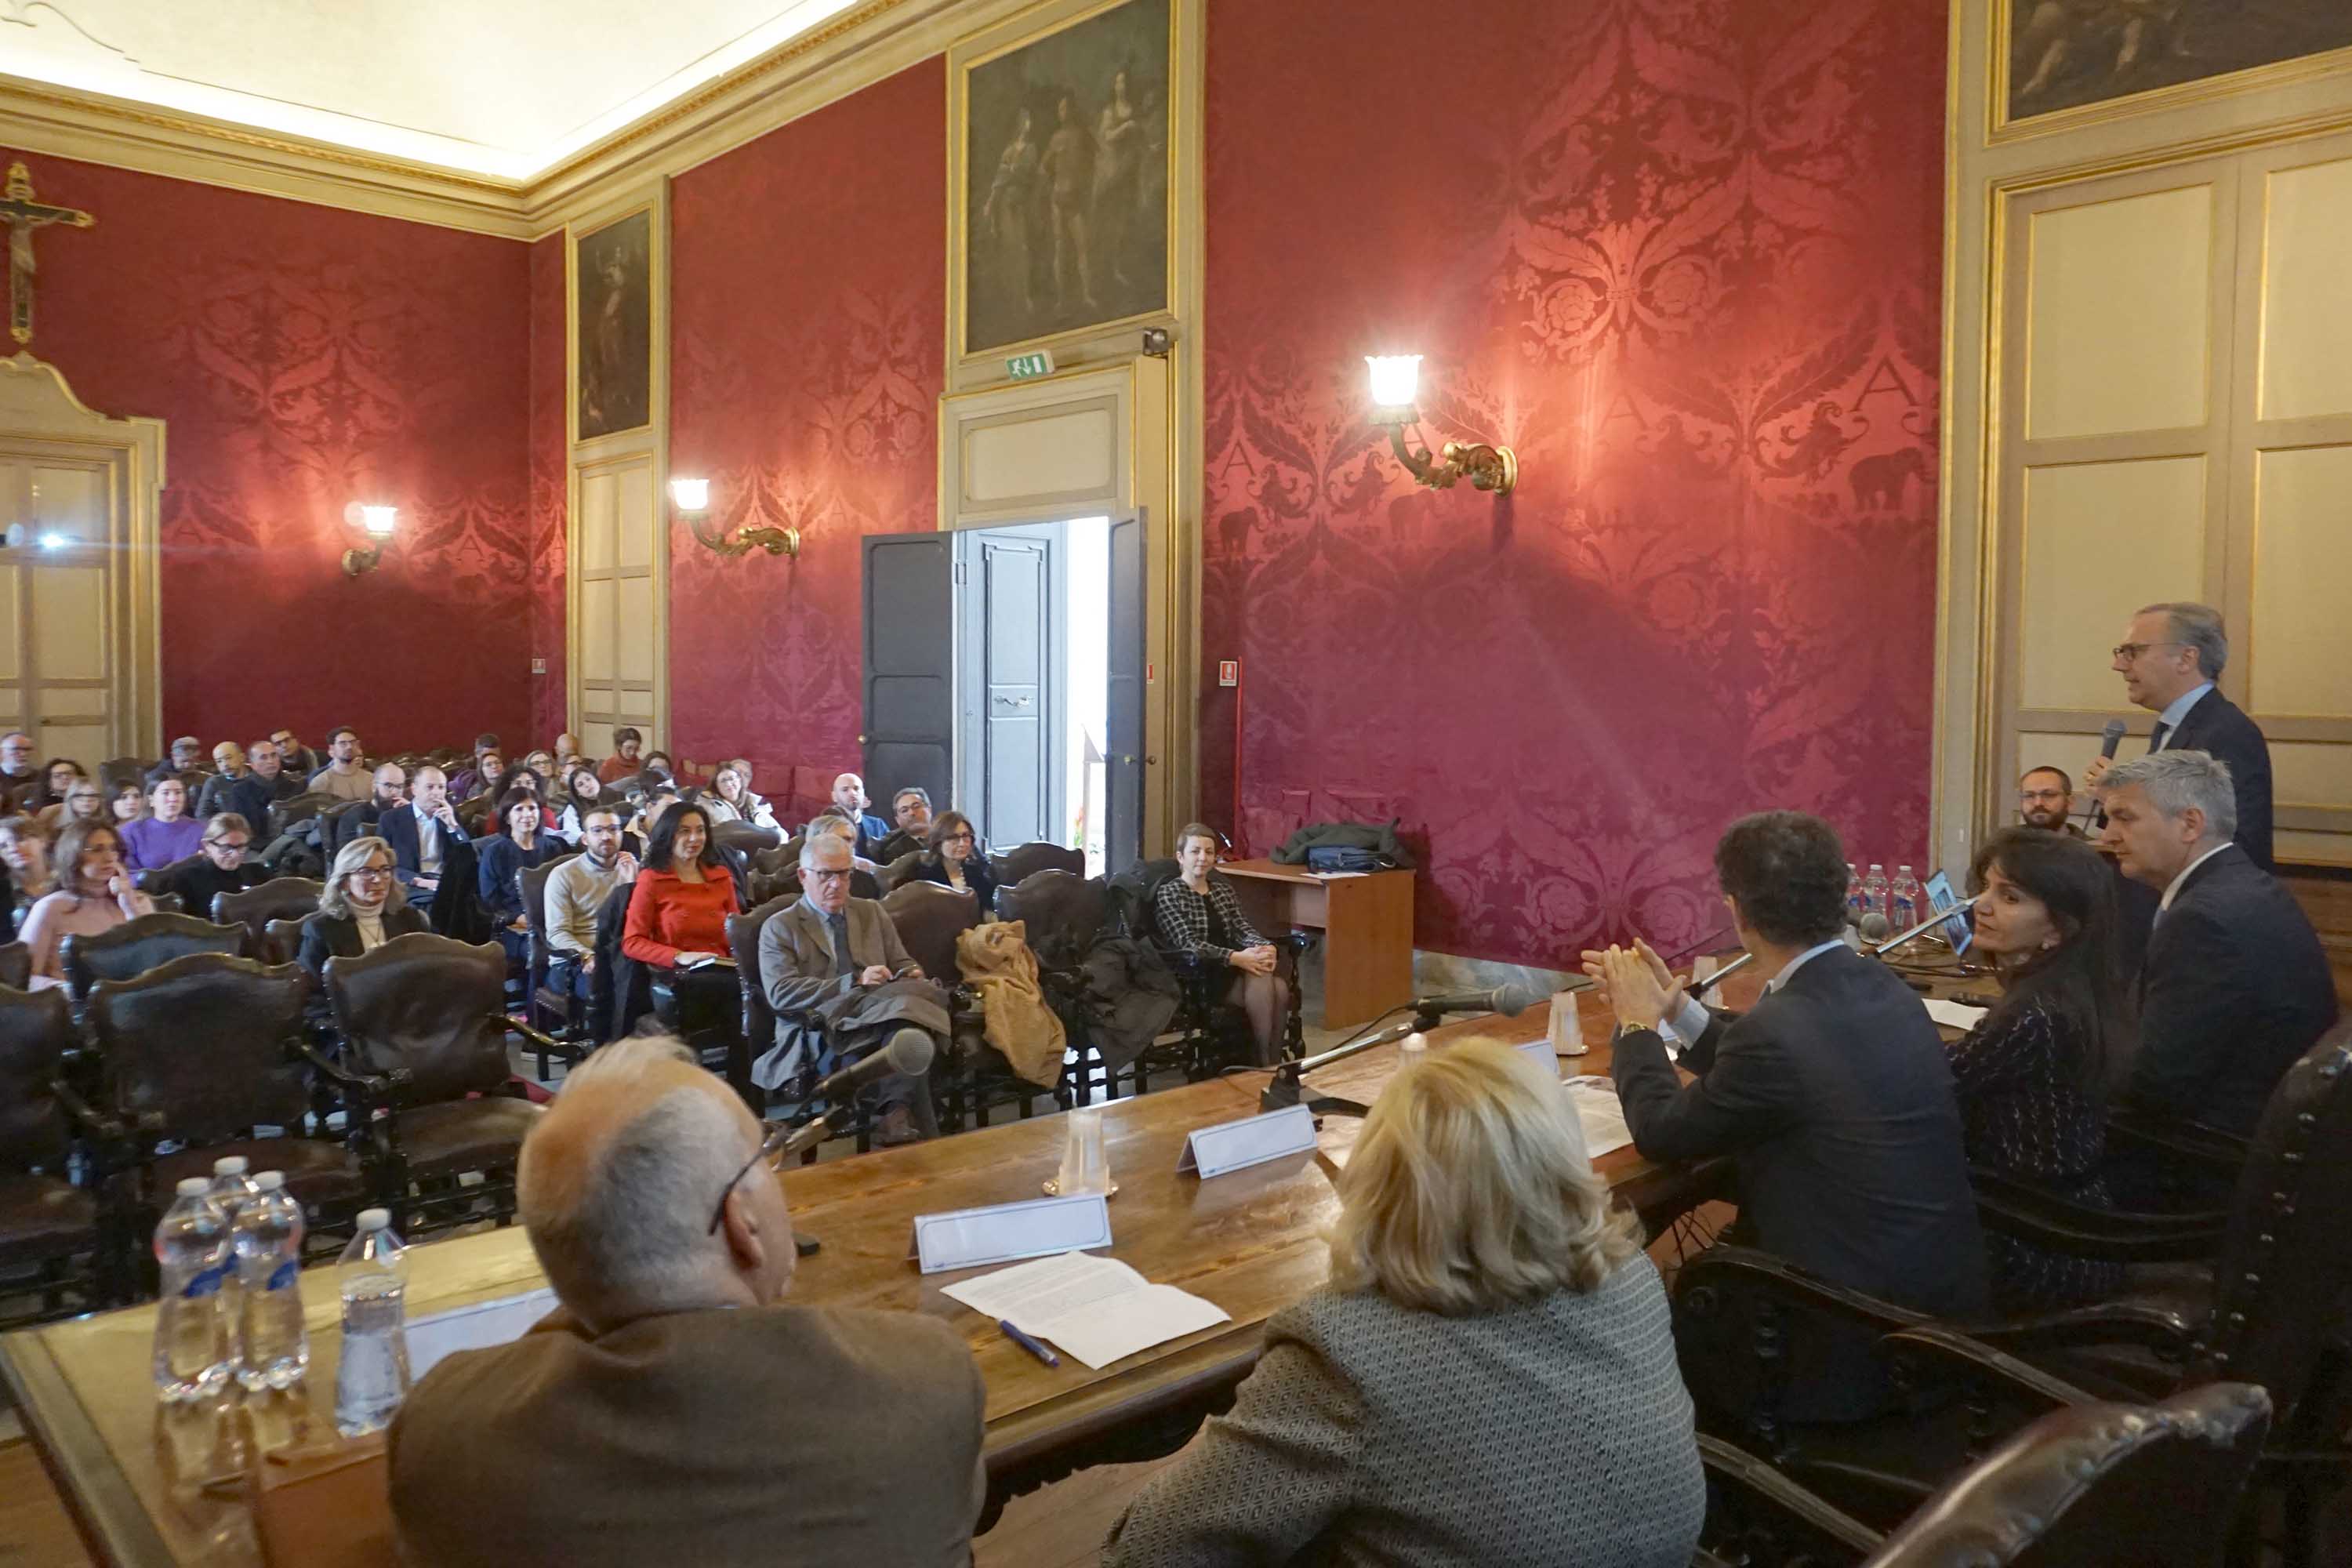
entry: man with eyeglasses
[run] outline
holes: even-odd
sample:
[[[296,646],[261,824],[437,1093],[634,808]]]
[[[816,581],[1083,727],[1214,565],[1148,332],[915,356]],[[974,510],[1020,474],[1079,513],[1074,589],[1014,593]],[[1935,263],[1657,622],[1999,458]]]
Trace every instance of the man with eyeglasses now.
[[[759,937],[761,974],[770,1004],[778,1015],[774,1045],[753,1063],[752,1080],[765,1089],[777,1090],[814,1066],[814,1040],[789,1015],[812,1009],[827,1018],[824,1040],[846,1065],[882,1045],[897,1025],[921,1027],[940,1046],[949,1032],[943,996],[936,985],[899,986],[893,983],[924,979],[879,901],[852,898],[849,885],[855,868],[847,836],[840,833],[810,833],[799,856],[802,898],[769,919]],[[927,1075],[892,1074],[876,1089],[881,1110],[874,1142],[887,1146],[918,1142],[939,1132]]]
[[[388,1436],[390,1496],[402,1559],[449,1568],[504,1568],[526,1561],[593,1568],[670,1562],[733,1568],[786,1561],[824,1568],[963,1563],[984,1495],[984,1385],[964,1338],[944,1321],[907,1312],[789,1304],[795,1258],[775,1138],[676,1038],[637,1036],[604,1047],[574,1069],[523,1142],[517,1178],[518,1215],[561,1305],[520,1340],[446,1356],[411,1390]],[[496,1497],[487,1510],[451,1507],[452,1498]]]
[[[2130,701],[2157,714],[2148,753],[2177,750],[2204,752],[2226,765],[2232,782],[2237,811],[2236,845],[2264,871],[2273,869],[2273,779],[2266,738],[2256,723],[2215,686],[2226,665],[2229,643],[2221,613],[2200,604],[2175,602],[2147,605],[2135,616],[2113,654],[2112,668],[2123,676]],[[2084,786],[2095,791],[2115,763],[2100,757],[2086,768]]]
[[[927,847],[929,829],[933,813],[929,793],[923,787],[911,785],[899,789],[893,797],[894,830],[877,846],[871,858],[878,864],[888,865],[903,856]]]
[[[637,859],[623,848],[624,828],[616,808],[600,805],[591,808],[581,820],[580,854],[560,862],[548,875],[544,889],[543,917],[548,943],[556,957],[548,980],[551,986],[583,1002],[589,999],[594,966],[595,927],[600,910],[616,888],[635,881],[639,868]]]
[[[290,728],[282,728],[273,732],[271,742],[280,753],[286,772],[304,784],[323,764],[317,753],[299,741]]]
[[[0,808],[11,815],[38,805],[47,792],[47,774],[35,764],[33,737],[19,729],[0,734]]]
[[[2019,780],[2018,794],[2021,822],[2025,826],[2082,837],[2084,833],[2071,819],[2073,787],[2071,777],[2062,769],[2045,765],[2028,770]]]
[[[197,854],[151,878],[148,890],[152,894],[178,894],[184,912],[201,919],[212,919],[213,901],[219,893],[242,891],[267,879],[267,873],[247,858],[255,835],[249,820],[237,812],[221,812],[206,820]]]

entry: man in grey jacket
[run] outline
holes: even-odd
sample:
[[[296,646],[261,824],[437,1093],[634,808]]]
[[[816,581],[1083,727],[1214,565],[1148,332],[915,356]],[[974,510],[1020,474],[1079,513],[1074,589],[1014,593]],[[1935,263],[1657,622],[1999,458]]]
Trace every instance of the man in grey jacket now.
[[[824,1006],[835,1021],[826,1037],[845,1065],[887,1039],[878,1008],[859,1010],[855,1026],[848,1026],[847,1010],[835,1005],[845,998],[923,976],[879,902],[849,896],[855,858],[846,837],[812,833],[803,844],[800,859],[802,898],[769,919],[760,938],[761,975],[769,1004],[779,1015],[774,1046],[753,1065],[753,1080],[767,1089],[778,1089],[802,1066],[808,1030],[786,1015]],[[911,1142],[938,1134],[927,1076],[893,1075],[877,1086],[882,1110],[874,1139],[885,1146]],[[898,1021],[929,1022],[919,1012]],[[945,1015],[928,1004],[940,1024]]]

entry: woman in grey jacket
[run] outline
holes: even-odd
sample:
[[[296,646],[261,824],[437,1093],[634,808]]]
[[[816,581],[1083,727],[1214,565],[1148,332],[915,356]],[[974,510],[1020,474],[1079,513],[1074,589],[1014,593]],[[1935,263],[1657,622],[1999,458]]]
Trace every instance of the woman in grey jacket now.
[[[1631,1216],[1614,1210],[1587,1156],[1575,1110],[1552,1078],[1514,1047],[1479,1040],[1436,1051],[1399,1071],[1374,1105],[1338,1184],[1343,1211],[1331,1235],[1331,1281],[1270,1320],[1263,1359],[1239,1390],[1235,1406],[1140,1491],[1106,1545],[1105,1568],[1280,1563],[1684,1568],[1704,1521],[1705,1487],[1689,1398],[1678,1373],[1664,1289]]]

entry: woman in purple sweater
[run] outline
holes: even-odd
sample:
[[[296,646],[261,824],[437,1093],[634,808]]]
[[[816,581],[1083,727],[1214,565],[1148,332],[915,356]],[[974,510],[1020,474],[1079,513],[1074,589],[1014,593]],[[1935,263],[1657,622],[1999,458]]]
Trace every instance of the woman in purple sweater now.
[[[186,815],[186,789],[179,777],[167,776],[152,784],[149,791],[150,816],[123,824],[121,832],[124,868],[133,872],[158,868],[199,852],[203,837],[203,822]]]

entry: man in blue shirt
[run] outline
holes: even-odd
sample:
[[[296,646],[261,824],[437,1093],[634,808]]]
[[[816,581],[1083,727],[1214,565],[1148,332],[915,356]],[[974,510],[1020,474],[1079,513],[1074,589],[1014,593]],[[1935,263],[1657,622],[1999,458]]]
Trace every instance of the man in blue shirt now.
[[[2157,713],[2148,752],[2201,750],[2222,763],[2229,770],[2236,802],[2235,844],[2263,870],[2273,870],[2273,781],[2266,739],[2255,722],[2216,688],[2229,654],[2226,629],[2220,612],[2200,604],[2174,602],[2150,605],[2134,616],[2120,644],[2114,648],[2112,668],[2124,677],[2126,695],[2135,705]],[[2105,758],[2094,761],[2085,772],[2084,787],[2095,790],[2114,763]]]

